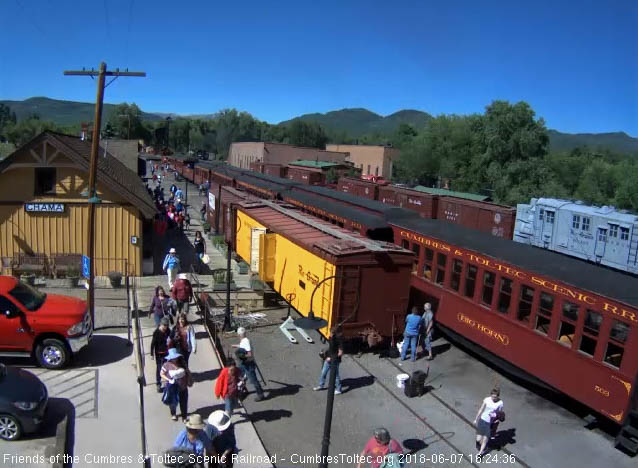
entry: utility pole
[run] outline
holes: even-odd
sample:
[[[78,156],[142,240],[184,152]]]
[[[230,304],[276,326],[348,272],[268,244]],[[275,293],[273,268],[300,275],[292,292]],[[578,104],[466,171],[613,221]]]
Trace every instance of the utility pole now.
[[[96,189],[96,183],[99,145],[104,93],[106,76],[112,76],[114,77],[110,84],[120,76],[145,77],[147,73],[141,72],[116,71],[107,71],[106,63],[102,62],[98,71],[91,70],[71,71],[64,71],[64,76],[83,76],[98,77],[96,101],[90,164],[89,173],[88,199],[89,207],[88,246],[88,255],[90,263],[88,289],[88,302],[92,323],[95,324],[94,288],[95,268],[95,238],[94,234],[95,226],[95,205],[101,202],[97,196]]]

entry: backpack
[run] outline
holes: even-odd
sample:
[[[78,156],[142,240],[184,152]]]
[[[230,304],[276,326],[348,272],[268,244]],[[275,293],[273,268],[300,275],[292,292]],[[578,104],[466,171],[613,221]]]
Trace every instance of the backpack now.
[[[379,467],[380,468],[403,468],[404,464],[401,459],[402,454],[392,452],[391,448],[390,450],[384,457],[383,461]]]

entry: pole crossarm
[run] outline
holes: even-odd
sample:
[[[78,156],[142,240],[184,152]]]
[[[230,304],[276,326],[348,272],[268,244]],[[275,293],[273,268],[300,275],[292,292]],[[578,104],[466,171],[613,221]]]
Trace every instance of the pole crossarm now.
[[[146,77],[146,72],[129,72],[109,71],[105,71],[103,76],[123,76],[142,77]],[[72,71],[65,71],[62,73],[66,76],[99,76],[101,71],[86,71],[82,70],[80,71],[76,71],[70,70]]]

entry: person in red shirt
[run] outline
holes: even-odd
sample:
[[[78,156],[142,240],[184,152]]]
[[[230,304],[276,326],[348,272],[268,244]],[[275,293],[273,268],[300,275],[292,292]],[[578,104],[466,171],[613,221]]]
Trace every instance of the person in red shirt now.
[[[233,409],[237,406],[238,390],[238,386],[241,376],[240,370],[236,367],[236,363],[234,359],[230,358],[227,366],[222,369],[217,379],[215,386],[215,397],[224,399],[225,403],[225,411],[229,418],[232,416]]]
[[[357,465],[357,468],[362,468],[362,460],[369,464],[370,468],[378,468],[383,462],[385,456],[391,453],[401,455],[403,454],[403,450],[399,442],[391,438],[388,430],[384,428],[375,429],[373,437],[368,441],[360,455],[361,459]]]
[[[176,280],[171,289],[171,296],[176,300],[179,312],[188,315],[190,302],[193,297],[193,292],[191,284],[187,275],[183,273],[178,275]]]

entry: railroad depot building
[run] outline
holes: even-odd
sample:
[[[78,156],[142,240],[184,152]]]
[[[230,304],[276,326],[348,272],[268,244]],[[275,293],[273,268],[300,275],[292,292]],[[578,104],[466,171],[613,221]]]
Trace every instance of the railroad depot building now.
[[[236,143],[232,143],[229,152],[228,163],[233,166],[245,169],[251,169],[251,163],[260,162],[266,164],[275,164],[286,165],[297,160],[308,160],[340,163],[344,164],[347,159],[348,153],[340,151],[329,151],[313,148],[301,147],[282,143],[260,142],[240,142]]]
[[[88,254],[88,226],[89,204],[87,195],[91,147],[91,141],[48,131],[42,133],[0,162],[0,255],[3,274],[15,274],[27,265],[46,275],[57,274],[64,268],[80,269],[81,255]],[[101,150],[98,160],[97,177],[97,196],[101,201],[95,208],[95,274],[102,277],[112,270],[141,276],[142,271],[144,227],[148,231],[156,211],[154,203],[140,178],[115,157]]]
[[[328,144],[325,150],[336,152],[345,152],[349,153],[349,161],[354,164],[354,167],[360,169],[363,175],[369,175],[380,176],[388,180],[392,178],[392,170],[394,162],[400,157],[400,151],[396,148],[386,146],[358,145]]]

